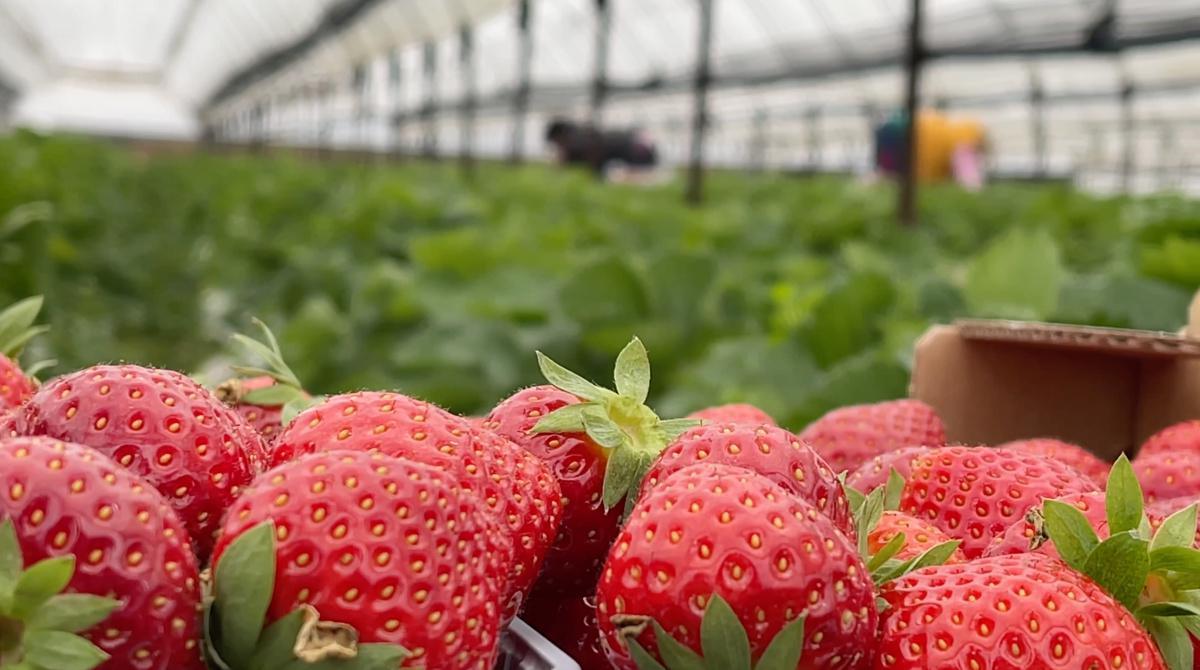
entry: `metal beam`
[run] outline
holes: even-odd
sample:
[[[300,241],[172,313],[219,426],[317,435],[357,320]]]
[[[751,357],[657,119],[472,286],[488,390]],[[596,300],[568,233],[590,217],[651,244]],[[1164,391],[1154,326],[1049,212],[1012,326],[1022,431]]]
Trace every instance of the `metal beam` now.
[[[685,195],[686,201],[692,204],[700,204],[703,199],[704,173],[704,141],[709,125],[708,94],[711,76],[711,65],[714,7],[715,0],[698,0],[699,8],[699,33],[697,51],[697,61],[693,94],[693,111],[690,156],[687,185]]]
[[[920,78],[923,59],[923,0],[911,0],[910,9],[911,14],[907,36],[905,107],[908,121],[905,139],[905,158],[907,165],[901,174],[902,180],[899,191],[898,215],[900,223],[907,226],[915,226],[917,222],[918,177],[917,173],[918,161],[917,153],[919,137],[918,124]]]
[[[173,27],[169,37],[161,71],[164,78],[176,59],[190,31],[203,0],[188,0],[176,23]]]
[[[478,93],[476,86],[474,51],[474,34],[469,24],[464,24],[460,29],[459,35],[460,47],[460,72],[464,97],[462,103],[462,137],[459,155],[462,170],[469,175],[473,174],[475,165],[474,156],[476,109]]]
[[[608,58],[611,35],[612,15],[611,0],[594,0],[596,24],[595,28],[594,59],[590,111],[592,124],[597,127],[601,124],[603,116],[603,108],[609,93],[608,70]]]
[[[421,116],[424,121],[422,144],[422,154],[427,158],[434,158],[437,154],[437,121],[436,116],[439,103],[437,85],[438,57],[438,46],[436,42],[428,41],[423,48],[424,93],[425,101],[421,110]]]
[[[517,84],[513,101],[513,119],[510,162],[518,164],[523,161],[524,156],[526,124],[532,88],[532,66],[534,45],[532,27],[532,0],[520,0],[517,18],[518,41]]]

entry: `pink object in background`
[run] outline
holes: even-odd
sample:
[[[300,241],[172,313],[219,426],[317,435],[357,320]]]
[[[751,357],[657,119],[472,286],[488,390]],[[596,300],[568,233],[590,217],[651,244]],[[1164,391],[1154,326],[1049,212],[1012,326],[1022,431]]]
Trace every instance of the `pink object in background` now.
[[[963,187],[970,190],[978,190],[983,187],[985,179],[985,169],[982,156],[976,149],[968,146],[960,146],[954,150],[953,160],[953,171],[956,181]]]

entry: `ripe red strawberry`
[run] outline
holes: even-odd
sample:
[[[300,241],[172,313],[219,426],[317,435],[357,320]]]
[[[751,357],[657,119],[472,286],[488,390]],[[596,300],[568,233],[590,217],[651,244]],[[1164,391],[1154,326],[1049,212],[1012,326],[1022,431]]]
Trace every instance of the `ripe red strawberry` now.
[[[943,446],[946,440],[944,425],[931,407],[917,400],[898,400],[873,404],[845,407],[831,411],[807,427],[799,436],[821,454],[836,472],[855,469],[876,456],[899,448],[917,446]]]
[[[1002,533],[995,537],[985,552],[985,556],[998,556],[1034,552],[1059,559],[1059,555],[1052,542],[1047,542],[1042,525],[1040,512],[1032,516],[1028,515],[1014,523]],[[1102,539],[1108,536],[1105,500],[1105,494],[1099,490],[1090,492],[1071,494],[1057,499],[1078,509],[1085,517]]]
[[[905,545],[892,557],[901,560],[915,558],[927,551],[952,539],[935,526],[920,519],[895,511],[884,511],[876,525],[869,533],[867,539],[867,547],[870,555],[875,555],[899,534],[903,533],[905,537]],[[965,562],[966,558],[958,548],[943,563],[948,564]]]
[[[60,636],[78,631],[112,658],[98,667],[108,670],[203,670],[199,644],[200,589],[197,568],[185,529],[160,493],[107,458],[88,448],[41,437],[0,440],[0,522],[10,523],[19,549],[12,556],[0,529],[0,603],[11,602],[13,582],[4,575],[6,569],[59,557],[56,573],[63,579],[35,600],[25,602],[24,622],[41,621]],[[98,662],[105,658],[79,641],[58,639],[50,641],[59,653],[79,652]],[[0,625],[0,643],[14,642],[6,637],[15,633],[20,644],[21,629]],[[63,657],[27,667],[50,668],[67,667]],[[11,648],[0,644],[5,659],[14,659]],[[36,645],[32,630],[24,638],[29,645]],[[66,595],[50,597],[65,586]],[[13,613],[0,614],[0,624]]]
[[[1133,469],[1142,488],[1147,502],[1190,496],[1200,496],[1200,451],[1161,451],[1145,455],[1140,454],[1133,462]]]
[[[0,311],[0,412],[6,409],[19,407],[32,396],[37,387],[36,381],[24,372],[16,359],[30,339],[45,331],[46,327],[33,325],[42,305],[43,299],[39,296],[20,301]]]
[[[283,404],[259,405],[246,401],[247,395],[255,391],[267,389],[276,385],[275,380],[268,376],[259,376],[246,379],[234,379],[223,383],[216,390],[217,397],[233,409],[269,443],[276,437],[283,427]]]
[[[1088,668],[1098,670],[1158,670],[1166,667],[1153,641],[1124,607],[1087,578],[1055,559],[1034,554],[979,559],[963,564],[937,566],[917,571],[883,586],[881,596],[890,606],[883,610],[880,625],[880,653],[876,668],[892,670],[921,670],[932,668],[1014,669],[1021,668]]]
[[[890,473],[893,469],[902,477],[907,479],[911,472],[913,460],[918,456],[937,448],[931,447],[907,447],[885,453],[875,457],[860,466],[846,477],[845,484],[865,494],[886,483]]]
[[[595,595],[563,597],[534,590],[522,619],[580,665],[581,670],[612,670],[608,661],[600,641]]]
[[[1200,453],[1200,420],[1192,420],[1175,424],[1164,429],[1149,438],[1140,448],[1137,453],[1137,458],[1173,451],[1188,451]]]
[[[20,411],[16,408],[5,410],[0,410],[0,439],[18,436],[17,417]]]
[[[490,670],[496,659],[504,565],[489,548],[501,539],[490,537],[479,499],[457,487],[451,478],[437,469],[408,460],[358,451],[330,451],[300,458],[263,474],[231,508],[214,554],[214,589],[221,630],[215,645],[221,657],[233,667],[243,667],[261,643],[260,628],[293,617],[300,650],[319,654],[322,650],[304,635],[298,619],[306,614],[356,630],[357,642],[403,646],[410,654],[400,667]],[[232,607],[228,598],[267,583],[259,607]],[[273,658],[261,667],[282,667],[283,659]],[[285,659],[291,657],[293,644],[284,644]],[[351,646],[353,638],[343,634],[341,646]],[[259,561],[244,560],[257,554]]]
[[[661,645],[655,630],[660,627],[682,646],[708,656],[709,648],[701,645],[701,613],[720,597],[746,631],[750,655],[757,659],[772,640],[800,617],[805,617],[802,661],[785,666],[806,670],[831,670],[868,667],[873,659],[877,615],[871,578],[855,547],[815,508],[757,473],[728,465],[702,464],[683,469],[648,493],[635,507],[605,563],[597,595],[601,634],[609,657],[616,667],[629,670],[635,667],[629,654],[630,640],[634,640],[651,655],[661,658]]]
[[[718,463],[746,468],[760,474],[805,500],[831,519],[849,537],[854,538],[854,523],[850,513],[850,505],[841,486],[821,457],[790,432],[774,426],[727,423],[712,423],[690,429],[678,437],[649,468],[643,481],[641,496],[683,468],[699,463]]]
[[[1103,488],[1107,479],[1111,465],[1084,448],[1074,444],[1051,438],[1038,438],[1036,439],[1018,440],[999,445],[1001,449],[1040,456],[1056,460],[1072,467],[1079,472],[1089,477]]]
[[[1068,466],[1052,459],[983,447],[946,447],[916,457],[902,494],[899,511],[930,521],[953,538],[962,540],[962,551],[970,559],[980,557],[995,537],[1024,517],[1030,509],[1041,504],[1042,500],[1060,498],[1070,494],[1099,490],[1095,483]]]
[[[540,571],[546,552],[555,538],[562,513],[561,492],[551,472],[540,460],[498,435],[474,429],[465,421],[431,404],[396,393],[362,392],[331,397],[304,411],[276,438],[271,457],[271,465],[281,465],[303,454],[333,450],[374,451],[390,456],[403,457],[434,467],[450,475],[460,487],[478,495],[488,519],[505,539],[500,546],[492,547],[513,570],[505,616],[515,616]]]
[[[484,426],[531,452],[546,463],[560,484],[563,508],[562,523],[542,576],[543,588],[562,596],[594,593],[596,577],[608,549],[619,530],[620,505],[637,492],[643,474],[653,460],[680,432],[698,424],[691,420],[662,421],[644,404],[649,388],[649,365],[645,348],[637,338],[619,354],[615,370],[617,392],[596,386],[538,353],[541,371],[553,385],[523,389],[500,403],[489,415]]]
[[[230,406],[269,443],[296,414],[315,401],[303,389],[297,376],[286,363],[274,334],[262,321],[255,319],[254,323],[263,332],[263,341],[239,334],[234,336],[234,340],[249,356],[263,360],[266,367],[237,366],[233,369],[243,377],[231,379],[220,385],[216,390],[217,397]]]
[[[753,405],[742,403],[715,406],[703,409],[692,413],[687,417],[715,423],[744,423],[756,426],[765,425],[774,426],[778,425],[774,419],[764,411]]]
[[[185,524],[202,560],[208,555],[223,513],[258,472],[264,459],[264,446],[256,432],[200,385],[182,374],[130,365],[100,365],[48,381],[26,405],[18,422],[19,432],[26,435],[44,435],[93,447],[148,481],[166,496]]]

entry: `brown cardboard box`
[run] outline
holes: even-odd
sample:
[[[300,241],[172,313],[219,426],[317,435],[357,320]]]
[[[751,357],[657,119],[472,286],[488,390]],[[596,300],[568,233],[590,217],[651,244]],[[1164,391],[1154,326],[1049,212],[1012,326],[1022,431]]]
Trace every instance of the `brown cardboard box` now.
[[[917,342],[910,394],[934,407],[944,421],[949,441],[971,444],[996,444],[1020,438],[1055,437],[1083,445],[1104,458],[1112,459],[1122,452],[1131,453],[1146,437],[1175,422],[1200,418],[1200,340],[1168,333],[1012,321],[966,320],[932,328]],[[1190,333],[1200,333],[1200,294],[1192,307]]]

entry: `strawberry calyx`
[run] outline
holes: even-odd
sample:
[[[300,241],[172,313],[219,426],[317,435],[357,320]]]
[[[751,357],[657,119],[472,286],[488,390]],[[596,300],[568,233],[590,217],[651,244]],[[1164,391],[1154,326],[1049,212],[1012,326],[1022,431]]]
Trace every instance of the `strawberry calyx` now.
[[[240,333],[233,335],[233,340],[249,357],[259,359],[265,363],[265,367],[236,365],[232,369],[240,376],[223,382],[216,388],[217,398],[230,405],[246,404],[264,407],[282,407],[282,422],[286,425],[295,415],[320,401],[307,393],[297,376],[286,362],[276,338],[268,326],[256,317],[252,321],[262,332],[262,341]],[[263,386],[248,383],[248,378],[269,378],[273,383]]]
[[[800,661],[803,649],[805,618],[801,616],[787,623],[775,636],[762,653],[757,664],[753,664],[748,634],[730,605],[720,596],[714,593],[709,597],[700,625],[701,654],[672,638],[654,618],[642,615],[614,615],[613,620],[621,642],[625,645],[639,670],[794,670]],[[653,627],[655,641],[661,661],[644,648],[636,639],[649,627]]]
[[[1123,455],[1111,467],[1106,492],[1106,515],[1109,537],[1102,541],[1083,513],[1071,504],[1056,500],[1045,500],[1040,515],[1031,516],[1036,531],[1030,546],[1049,540],[1068,566],[1089,577],[1129,610],[1155,640],[1170,670],[1192,670],[1194,662],[1192,637],[1200,638],[1200,551],[1194,548],[1197,525],[1197,505],[1192,505],[1167,517],[1155,533],[1145,513],[1142,489],[1127,458]]]
[[[17,302],[0,311],[0,355],[15,361],[30,340],[50,330],[49,326],[41,325],[35,327],[34,323],[44,303],[43,296],[33,296]],[[53,360],[39,361],[22,371],[31,379],[40,371],[57,363]]]
[[[102,622],[122,604],[118,600],[86,594],[62,593],[74,575],[75,561],[73,556],[47,558],[24,569],[21,549],[11,519],[0,523],[0,667],[11,667],[23,670],[91,670],[107,660],[109,655],[78,634]]]
[[[642,342],[636,337],[619,353],[614,367],[615,391],[596,385],[555,362],[541,352],[537,352],[539,367],[550,384],[579,398],[582,402],[562,407],[546,415],[531,429],[532,433],[586,433],[591,440],[606,451],[608,456],[601,498],[606,511],[624,500],[628,506],[632,504],[645,474],[656,457],[682,433],[701,424],[699,420],[689,419],[662,420],[646,403],[650,382],[650,366],[647,352]]]
[[[360,643],[357,631],[344,623],[322,621],[317,609],[307,605],[301,606],[268,626],[264,626],[274,587],[276,562],[275,527],[273,522],[267,521],[240,535],[221,556],[211,580],[205,600],[204,624],[206,656],[211,664],[220,670],[252,670],[311,665],[316,670],[394,670],[410,653],[399,645]]]

